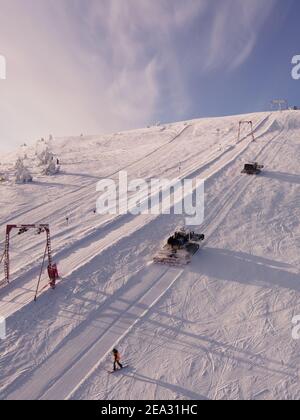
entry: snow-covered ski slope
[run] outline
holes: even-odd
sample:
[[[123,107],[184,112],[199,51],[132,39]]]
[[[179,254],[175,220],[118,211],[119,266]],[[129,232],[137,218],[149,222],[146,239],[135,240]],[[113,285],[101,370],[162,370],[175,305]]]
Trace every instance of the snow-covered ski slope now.
[[[41,176],[34,162],[34,147],[27,149],[27,163],[36,180],[32,185],[16,186],[11,182],[0,184],[1,207],[0,212],[2,250],[6,223],[50,223],[56,260],[63,278],[55,291],[45,290],[35,305],[32,301],[44,249],[44,237],[27,234],[13,238],[11,256],[12,284],[0,289],[0,316],[7,317],[7,338],[0,342],[0,398],[5,399],[200,399],[279,399],[300,397],[299,356],[300,342],[292,340],[292,318],[300,313],[300,260],[298,250],[300,238],[300,170],[298,158],[300,150],[300,113],[290,111],[279,113],[263,113],[222,118],[197,120],[106,136],[58,139],[53,142],[52,149],[60,159],[64,173],[50,178]],[[117,179],[119,170],[127,170],[130,178],[151,178],[198,177],[206,179],[205,222],[199,229],[207,238],[204,248],[195,256],[191,265],[184,268],[159,267],[149,263],[167,236],[183,223],[182,216],[100,216],[94,214],[97,196],[95,183],[102,178]],[[111,361],[110,349],[117,345],[130,367],[119,375],[107,375]],[[242,119],[254,120],[256,143],[245,132],[240,143],[236,143],[238,123]],[[240,175],[244,163],[254,160],[265,165],[265,170],[259,178]],[[2,169],[11,175],[16,153],[1,159]]]

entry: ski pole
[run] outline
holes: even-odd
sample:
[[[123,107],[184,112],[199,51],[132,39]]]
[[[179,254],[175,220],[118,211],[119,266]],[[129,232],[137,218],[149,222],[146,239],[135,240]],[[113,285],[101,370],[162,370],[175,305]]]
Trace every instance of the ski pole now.
[[[37,297],[39,289],[41,278],[44,266],[46,256],[48,248],[47,244],[45,250],[42,264],[40,273],[38,282],[35,295],[34,300],[35,303],[37,301]]]

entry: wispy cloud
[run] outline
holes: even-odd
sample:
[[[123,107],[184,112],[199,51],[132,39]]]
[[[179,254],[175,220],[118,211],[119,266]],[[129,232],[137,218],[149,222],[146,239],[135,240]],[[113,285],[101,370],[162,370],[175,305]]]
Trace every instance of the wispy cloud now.
[[[0,84],[0,113],[2,117],[0,129],[0,143],[17,139],[21,141],[50,133],[57,134],[98,133],[142,126],[166,115],[176,119],[186,114],[191,106],[187,88],[189,70],[192,66],[201,74],[216,68],[236,69],[248,58],[256,44],[259,31],[277,0],[129,0],[59,0],[0,0],[0,53],[6,57],[8,69],[7,80]],[[193,36],[195,28],[201,28],[202,42],[199,46]],[[182,38],[186,42],[179,47]]]
[[[206,63],[205,70],[209,70],[221,68],[225,70],[232,70],[236,69],[248,59],[252,52],[258,40],[260,31],[266,21],[269,17],[277,1],[277,0],[226,0],[222,1],[218,1],[218,7],[213,13],[211,29],[208,42],[208,55]]]
[[[90,49],[94,52],[96,61],[101,65],[105,63],[107,79],[106,97],[112,105],[112,113],[119,120],[133,124],[147,119],[151,120],[160,108],[162,96],[166,96],[170,99],[168,107],[176,115],[180,115],[187,105],[189,99],[185,97],[184,76],[181,71],[178,54],[174,41],[179,32],[186,29],[190,23],[201,15],[207,6],[206,2],[191,0],[183,2],[176,0],[161,0],[157,1],[141,0],[105,0],[90,2],[86,12],[85,20],[90,36]]]

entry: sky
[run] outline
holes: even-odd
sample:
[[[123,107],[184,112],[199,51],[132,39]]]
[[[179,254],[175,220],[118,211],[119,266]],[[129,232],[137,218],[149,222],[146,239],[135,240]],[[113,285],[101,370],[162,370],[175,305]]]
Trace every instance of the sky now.
[[[291,105],[300,105],[300,82],[291,78],[293,56],[300,54],[300,0],[31,0],[0,0],[0,68],[4,56],[6,64],[6,80],[0,80],[0,151],[8,150],[25,142],[33,142],[42,137],[100,134],[142,127],[158,122],[172,122],[203,117],[237,114],[268,110],[271,99],[278,98],[288,99]]]

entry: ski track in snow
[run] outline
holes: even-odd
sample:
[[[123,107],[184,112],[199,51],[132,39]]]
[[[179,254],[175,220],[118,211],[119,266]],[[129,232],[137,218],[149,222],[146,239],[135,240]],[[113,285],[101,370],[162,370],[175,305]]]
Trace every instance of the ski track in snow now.
[[[293,370],[294,363],[284,365],[274,357],[259,355],[271,352],[271,342],[279,333],[280,318],[272,318],[285,310],[280,298],[296,307],[298,289],[293,274],[289,274],[290,284],[296,290],[282,293],[283,280],[277,279],[273,289],[261,290],[255,283],[251,286],[246,284],[226,292],[229,285],[215,279],[219,271],[212,260],[229,258],[231,250],[225,251],[213,249],[219,243],[224,243],[224,225],[237,211],[255,184],[253,177],[234,175],[226,184],[226,178],[233,168],[240,170],[243,162],[249,158],[272,166],[290,142],[290,133],[297,130],[296,120],[288,113],[255,116],[257,141],[253,144],[248,136],[233,147],[234,132],[228,134],[228,146],[221,150],[217,144],[205,147],[194,158],[186,159],[180,177],[200,176],[207,179],[207,190],[214,191],[217,199],[210,197],[204,224],[201,228],[208,238],[197,262],[184,270],[139,264],[135,266],[135,275],[124,269],[115,268],[116,273],[125,272],[123,281],[108,281],[109,292],[106,296],[100,283],[96,295],[90,290],[94,308],[90,312],[85,305],[77,306],[78,320],[69,324],[65,332],[58,336],[50,327],[47,341],[56,338],[45,356],[40,355],[36,365],[31,365],[30,360],[22,361],[22,351],[11,343],[3,356],[6,363],[16,357],[18,369],[14,375],[3,369],[5,381],[1,386],[3,399],[51,399],[120,397],[125,398],[161,398],[218,399],[269,398],[284,391],[284,396],[297,395],[297,371]],[[47,318],[41,307],[49,299],[62,299],[61,293],[69,291],[70,303],[76,309],[76,286],[83,275],[91,276],[94,282],[100,267],[96,267],[99,256],[107,254],[111,260],[128,244],[132,258],[146,260],[147,244],[139,249],[138,242],[144,238],[152,250],[178,222],[179,217],[151,216],[126,216],[85,221],[82,226],[70,226],[59,232],[59,227],[63,225],[66,210],[69,214],[79,208],[82,215],[92,207],[96,180],[91,184],[71,192],[72,202],[65,205],[64,197],[59,198],[56,208],[45,203],[19,213],[35,220],[55,219],[54,241],[57,252],[56,258],[65,277],[56,292],[44,292],[37,310],[46,326]],[[43,242],[40,238],[29,244],[21,237],[17,248],[24,247],[32,256],[31,263],[15,265],[13,282],[1,291],[0,313],[11,317],[13,325],[21,325],[27,313],[30,325],[30,304],[38,270],[38,246]],[[183,127],[166,143],[149,152],[139,160],[121,168],[136,168],[133,174],[153,174],[153,156],[157,154],[159,168],[170,168],[166,172],[172,174],[178,165],[178,159],[173,166],[170,157],[160,156],[162,150],[168,151],[192,140],[196,122],[192,122]],[[127,354],[133,353],[138,343],[142,346],[140,358],[134,354],[130,362],[135,367],[112,378],[107,378],[105,372],[106,356],[114,345],[120,344]],[[234,311],[219,298],[218,289],[228,301],[238,292],[242,295],[242,303]],[[281,260],[286,254],[285,239],[281,237],[270,251]],[[259,268],[268,262],[261,259],[261,265],[245,261],[242,255],[236,260],[260,274]],[[272,390],[265,387],[264,377],[267,371],[276,387]],[[38,350],[43,348],[40,329],[33,338]],[[199,309],[191,303],[201,291],[197,301],[206,307]],[[160,315],[161,308],[168,312],[171,322],[165,325],[166,315]],[[264,207],[257,210],[258,221],[264,219]],[[282,223],[280,232],[294,240],[290,230],[284,230]],[[284,270],[284,265],[273,261],[277,270]],[[22,330],[13,333],[22,342]],[[202,354],[196,356],[200,338]],[[223,325],[217,326],[223,313],[225,319]],[[202,334],[187,333],[192,327]],[[164,358],[164,352],[171,352],[170,360]],[[59,316],[55,321],[55,328],[60,328]],[[289,334],[289,323],[281,334]],[[266,180],[262,174],[257,185]],[[249,246],[241,240],[238,247]],[[224,118],[224,127],[232,120]],[[197,315],[197,322],[187,321]],[[259,322],[257,330],[253,330],[255,322]],[[157,370],[151,368],[159,360]],[[245,380],[244,363],[248,368]],[[178,321],[174,315],[180,310]],[[214,273],[206,277],[205,271]],[[175,293],[183,297],[180,302]],[[46,303],[45,311],[51,309]],[[1,354],[5,345],[1,343]],[[292,269],[287,263],[285,269]]]
[[[79,247],[79,249],[75,257],[76,247],[72,240],[71,245],[63,243],[61,245],[58,239],[56,243],[57,258],[62,276],[66,277],[73,273],[66,270],[65,266],[72,267],[72,271],[76,269],[93,256],[94,251],[97,255],[100,249],[106,249],[101,243],[102,238],[106,233],[105,229],[103,233],[100,228],[111,222],[113,228],[116,221],[114,216],[108,216],[101,220],[100,224],[93,223],[93,227],[89,229],[83,229],[78,232],[78,229],[72,229],[69,236],[74,239],[75,233]],[[24,285],[19,294],[15,291],[14,285],[8,286],[5,293],[11,288],[13,291],[13,301],[9,300],[0,306],[3,316],[8,316],[13,312],[32,300],[32,294],[34,292],[39,269],[35,262],[26,266],[25,270],[31,269],[27,275],[23,270],[14,269],[11,274],[11,277],[22,277]],[[241,144],[233,149],[231,153],[228,150],[219,154],[219,157],[212,160],[212,170],[208,165],[208,170],[205,170],[209,160],[205,160],[202,165],[201,177],[208,178],[239,155],[248,145]],[[54,209],[47,213],[47,218],[43,211],[43,219],[38,219],[34,211],[30,216],[31,220],[35,220],[35,223],[42,223],[55,213],[56,224],[62,223],[65,218],[66,210],[65,212],[66,205],[57,212],[57,207],[59,207],[59,200],[56,200]],[[72,203],[67,206],[77,207],[82,203],[88,202],[88,208],[92,208],[93,201],[90,200],[90,196],[95,201],[93,194],[95,190],[95,186],[89,187],[78,195],[76,191],[76,199],[73,198]],[[188,166],[181,178],[197,176],[199,171],[199,163],[196,170],[194,165]],[[120,216],[122,229],[124,224],[127,220],[132,218],[130,215]],[[180,137],[190,126],[187,126],[171,140],[172,143]],[[31,253],[33,249],[27,249],[25,245],[23,252]],[[101,237],[99,246],[96,246],[98,237]],[[69,254],[71,254],[72,261],[66,260]],[[40,239],[40,247],[43,248],[43,239]],[[90,246],[88,249],[85,242],[90,242]],[[52,241],[57,239],[56,235],[52,236]],[[108,243],[113,244],[114,243],[110,237]],[[61,202],[66,202],[64,196]],[[35,278],[29,282],[28,278]],[[40,254],[40,249],[36,248],[36,243],[34,249],[38,249]],[[268,117],[262,121],[267,121]],[[141,224],[144,225],[144,219]]]

